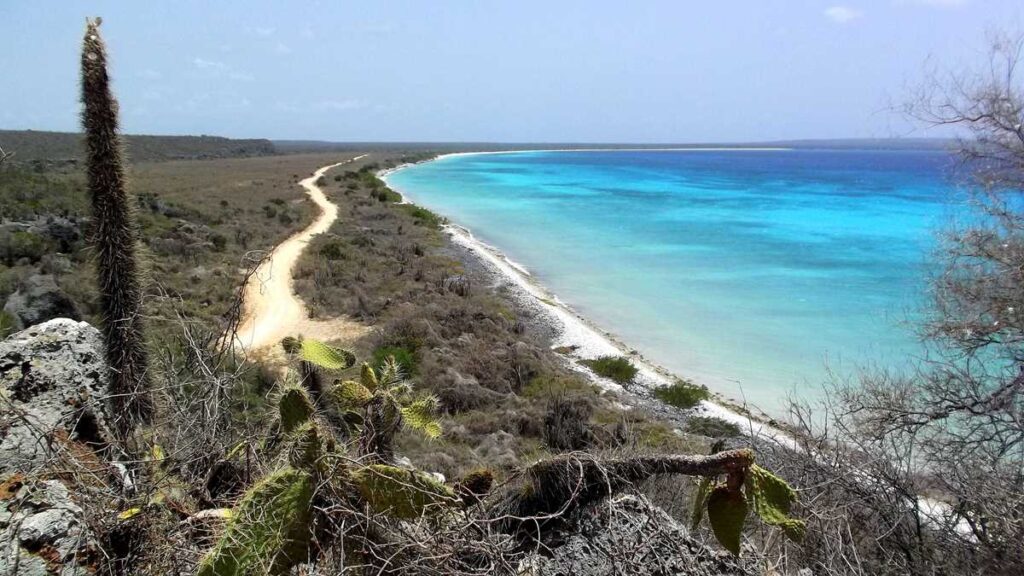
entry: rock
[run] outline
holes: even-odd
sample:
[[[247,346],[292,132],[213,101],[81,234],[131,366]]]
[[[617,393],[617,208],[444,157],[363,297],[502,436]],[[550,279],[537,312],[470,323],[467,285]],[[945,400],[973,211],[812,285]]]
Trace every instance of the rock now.
[[[81,224],[75,220],[56,216],[50,216],[48,217],[40,217],[29,229],[29,231],[47,236],[57,242],[61,252],[69,252],[84,238],[81,229]]]
[[[553,548],[550,557],[537,555],[531,558],[522,573],[538,576],[547,575],[581,575],[594,576],[628,574],[632,576],[661,576],[676,575],[699,576],[738,576],[750,574],[726,551],[713,550],[693,539],[686,528],[666,513],[638,496],[626,495],[598,505],[588,511],[574,532],[563,535],[562,545]]]
[[[91,564],[95,558],[97,547],[95,538],[84,519],[84,511],[72,500],[67,488],[59,480],[27,481],[17,474],[1,484],[0,499],[0,574],[28,576],[57,574],[67,576],[91,573]]]
[[[99,331],[87,323],[60,318],[48,321],[12,335],[0,343],[0,394],[3,408],[0,412],[0,475],[16,471],[30,473],[43,466],[59,446],[53,443],[63,440],[76,440],[92,445],[101,445],[113,438],[109,423],[113,421],[108,408],[103,401],[107,386],[107,369],[104,359],[104,349]]]
[[[73,320],[80,320],[80,314],[75,304],[58,286],[53,275],[33,275],[14,293],[9,297],[3,309],[19,322],[19,328],[27,327],[56,318],[69,318]]]

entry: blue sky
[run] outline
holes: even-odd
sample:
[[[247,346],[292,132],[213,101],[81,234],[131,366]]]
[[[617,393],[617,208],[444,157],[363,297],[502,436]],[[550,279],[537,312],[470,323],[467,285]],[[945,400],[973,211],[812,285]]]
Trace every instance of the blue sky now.
[[[125,132],[339,140],[602,142],[682,142],[908,135],[908,126],[887,107],[903,99],[928,59],[955,70],[983,62],[987,31],[1024,29],[1024,3],[1020,0],[896,0],[518,1],[301,2],[239,1],[111,2],[0,0],[0,128],[77,129],[77,50],[86,15],[102,15]]]

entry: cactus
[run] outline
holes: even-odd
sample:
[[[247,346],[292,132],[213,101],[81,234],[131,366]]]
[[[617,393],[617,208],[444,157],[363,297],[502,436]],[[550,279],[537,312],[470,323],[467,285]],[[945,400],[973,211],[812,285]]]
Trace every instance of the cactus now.
[[[326,477],[322,458],[332,449],[329,438],[325,438],[313,417],[312,406],[303,389],[294,386],[286,389],[280,398],[281,427],[288,430],[287,465],[260,481],[246,492],[230,516],[231,520],[219,540],[200,564],[198,576],[232,576],[266,574],[285,574],[295,564],[306,560],[312,536],[313,501],[316,485]]]
[[[293,385],[285,388],[279,401],[279,410],[281,431],[285,434],[291,434],[304,424],[311,420],[315,412],[313,404],[307,392],[301,388]]]
[[[94,221],[93,241],[96,257],[106,355],[110,373],[110,388],[116,414],[125,415],[118,424],[122,433],[127,433],[134,422],[145,423],[151,420],[153,409],[147,375],[148,361],[145,345],[141,309],[141,286],[136,250],[137,233],[126,188],[121,144],[118,132],[118,115],[117,104],[110,90],[106,62],[106,51],[98,30],[101,20],[97,18],[87,22],[81,61],[83,120],[87,153],[87,177]]]
[[[295,355],[299,353],[301,349],[301,337],[299,338],[288,336],[282,339],[281,344],[282,348],[287,355]]]
[[[451,489],[423,473],[382,464],[375,464],[358,469],[352,473],[352,477],[362,497],[376,513],[387,514],[398,519],[411,519],[426,515],[434,514],[456,504],[459,500]]]
[[[312,503],[315,486],[315,477],[309,471],[288,467],[266,477],[249,489],[240,501],[220,539],[202,561],[197,576],[234,576],[268,574],[272,575],[287,574],[291,567],[307,559],[311,539]]]
[[[319,341],[310,339],[303,339],[299,344],[298,356],[302,360],[328,370],[342,370],[350,367],[355,364],[355,357],[350,351],[330,346]]]
[[[361,369],[361,382],[347,381],[336,384],[329,393],[339,407],[351,414],[359,414],[363,423],[359,438],[360,455],[370,463],[384,464],[392,461],[394,436],[403,427],[418,431],[430,438],[438,438],[443,430],[435,416],[438,401],[433,395],[413,394],[412,387],[403,377],[397,363],[392,356],[385,360],[379,373],[365,362]]]
[[[491,469],[482,468],[470,472],[455,484],[455,491],[465,505],[469,505],[479,503],[490,492],[494,482],[494,473]]]

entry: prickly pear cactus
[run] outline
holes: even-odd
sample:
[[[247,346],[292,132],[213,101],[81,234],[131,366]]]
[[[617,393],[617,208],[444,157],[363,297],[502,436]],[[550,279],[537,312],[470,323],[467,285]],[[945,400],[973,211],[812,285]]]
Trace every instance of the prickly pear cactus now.
[[[271,474],[249,489],[238,504],[224,532],[214,547],[203,559],[198,570],[198,576],[233,576],[280,575],[287,574],[291,567],[306,560],[311,539],[312,500],[315,486],[314,476],[306,471],[288,467]]]
[[[315,410],[311,399],[305,390],[296,386],[290,386],[285,388],[279,401],[279,409],[281,429],[286,434],[290,434],[312,419]]]
[[[457,504],[459,500],[451,489],[423,473],[383,464],[376,464],[361,468],[353,472],[352,478],[362,497],[375,512],[386,514],[402,519],[411,519],[426,515],[432,515]]]
[[[304,339],[298,344],[299,348],[298,354],[301,360],[311,363],[319,367],[331,370],[342,370],[354,366],[356,359],[352,352],[339,348],[331,346],[319,341],[310,339]]]

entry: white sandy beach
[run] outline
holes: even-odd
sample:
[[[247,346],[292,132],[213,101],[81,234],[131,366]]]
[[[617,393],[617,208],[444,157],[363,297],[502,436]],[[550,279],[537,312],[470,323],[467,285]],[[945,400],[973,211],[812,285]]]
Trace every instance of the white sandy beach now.
[[[525,266],[508,258],[498,249],[475,238],[471,231],[459,225],[450,223],[444,227],[453,243],[477,255],[481,261],[506,280],[513,289],[513,295],[524,306],[541,312],[556,335],[551,347],[572,349],[572,353],[567,355],[573,368],[587,375],[594,382],[607,390],[621,390],[621,386],[609,379],[599,376],[582,364],[580,360],[608,356],[627,356],[638,369],[636,382],[648,390],[672,384],[679,376],[648,360],[640,353],[615,336],[579,314],[545,287],[536,281]],[[759,413],[755,407],[732,408],[726,399],[718,397],[713,401],[703,401],[697,410],[704,415],[717,417],[735,424],[748,435],[775,440],[784,446],[795,448],[798,443],[783,430],[766,424],[770,417],[762,414],[752,417],[742,412]],[[408,193],[387,180],[390,175],[412,164],[407,164],[378,172],[378,176],[403,197],[403,203],[415,203]],[[543,150],[450,153],[441,155],[437,159],[453,156],[537,152]],[[781,148],[730,149],[685,148],[660,150],[786,150]],[[543,151],[585,151],[553,149]]]

